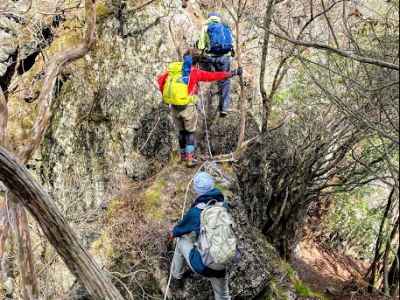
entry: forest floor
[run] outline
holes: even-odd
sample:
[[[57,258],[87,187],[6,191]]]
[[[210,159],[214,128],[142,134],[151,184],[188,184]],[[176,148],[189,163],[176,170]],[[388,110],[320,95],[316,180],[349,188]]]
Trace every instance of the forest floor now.
[[[364,263],[356,260],[342,253],[328,249],[311,240],[307,240],[300,243],[296,256],[293,260],[292,264],[296,271],[301,281],[305,284],[312,290],[326,296],[326,299],[335,300],[382,300],[386,298],[375,295],[365,295],[363,291],[365,287],[365,283],[363,280],[363,273],[364,275],[368,266]],[[303,298],[307,300],[312,298]]]

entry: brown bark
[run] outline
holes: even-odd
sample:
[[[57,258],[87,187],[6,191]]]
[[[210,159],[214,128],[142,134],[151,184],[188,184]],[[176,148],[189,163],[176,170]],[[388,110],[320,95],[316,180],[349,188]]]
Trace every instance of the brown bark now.
[[[240,86],[239,100],[240,106],[240,121],[239,134],[237,146],[237,150],[240,149],[244,141],[245,137],[246,120],[247,114],[247,100],[244,96],[244,90],[245,88],[244,83],[243,76],[240,76],[239,80]],[[241,51],[240,46],[240,13],[236,22],[235,21],[236,37],[236,49],[237,61],[238,67],[242,67]]]
[[[226,2],[222,0],[222,4],[228,12],[234,21],[235,25],[235,30],[236,40],[235,45],[236,59],[238,67],[242,67],[242,61],[241,54],[242,50],[241,47],[240,30],[241,30],[240,26],[242,18],[242,14],[245,9],[247,5],[247,1],[238,0],[236,9],[234,12],[232,9],[232,5],[224,3]],[[237,146],[236,150],[238,151],[240,149],[245,138],[245,133],[247,113],[247,101],[244,96],[245,92],[245,88],[244,81],[241,75],[239,79],[240,87],[239,97],[240,109],[240,119],[239,134]]]
[[[77,277],[95,299],[123,299],[104,271],[102,271],[94,260],[87,252],[79,242],[76,236],[55,205],[52,199],[34,179],[25,167],[18,163],[14,157],[4,149],[0,147],[0,179],[15,196],[18,203],[24,206],[38,223],[49,241],[54,247],[72,273]]]
[[[17,200],[13,194],[9,192],[7,204],[8,202],[10,206],[9,210],[12,210],[15,217],[13,220],[14,224],[13,225],[15,229],[17,248],[17,254],[18,263],[22,285],[21,286],[22,290],[23,298],[28,300],[35,299],[39,299],[39,294],[37,280],[35,275],[33,262],[32,255],[32,248],[30,234],[28,228],[28,221],[27,217],[26,212],[20,204],[17,204]]]
[[[269,115],[270,115],[271,104],[272,98],[268,97],[265,87],[265,81],[266,59],[268,54],[268,50],[270,38],[270,30],[273,12],[274,12],[275,0],[269,0],[267,5],[265,14],[263,27],[264,31],[263,45],[262,50],[261,62],[260,75],[259,81],[262,100],[264,112],[264,118],[262,126],[262,132],[267,130]]]
[[[399,267],[400,249],[400,245],[398,245],[395,259],[392,263],[388,276],[388,278],[390,289],[390,294],[391,296],[395,296],[398,292],[399,286]]]
[[[7,210],[7,205],[5,199],[6,198],[0,198],[0,278],[3,282],[6,280],[7,276],[7,272],[5,269],[6,261],[7,259],[5,255],[5,251],[6,241],[8,237],[9,231],[9,224]]]
[[[385,295],[389,296],[390,294],[389,273],[388,266],[389,268],[389,254],[391,250],[392,244],[394,239],[398,233],[399,229],[399,216],[393,227],[389,238],[387,239],[383,258],[383,290],[385,294]]]
[[[378,265],[381,255],[381,249],[383,238],[384,229],[387,218],[392,206],[393,197],[394,195],[395,189],[393,188],[389,196],[387,204],[381,221],[378,235],[377,240],[375,246],[374,258],[368,271],[369,277],[369,281],[368,279],[369,284],[368,291],[372,293],[374,286],[376,277],[376,273]]]
[[[8,117],[8,110],[6,98],[0,86],[0,145],[3,146],[5,145],[6,137],[6,133]]]

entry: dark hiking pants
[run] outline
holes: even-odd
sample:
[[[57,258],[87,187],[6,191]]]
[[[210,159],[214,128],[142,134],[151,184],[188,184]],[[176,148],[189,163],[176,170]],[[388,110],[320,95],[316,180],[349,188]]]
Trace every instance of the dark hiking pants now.
[[[223,71],[227,72],[230,71],[231,60],[231,56],[222,56],[220,57],[207,57],[205,64],[203,64],[204,69],[208,71]],[[230,91],[230,78],[222,81],[218,81],[219,97],[219,111],[226,111],[229,109],[231,100]]]

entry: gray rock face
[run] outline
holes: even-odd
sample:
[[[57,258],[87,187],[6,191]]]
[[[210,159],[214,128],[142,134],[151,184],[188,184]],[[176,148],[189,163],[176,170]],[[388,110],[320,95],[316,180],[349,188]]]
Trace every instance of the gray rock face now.
[[[73,63],[65,70],[54,105],[54,115],[40,151],[36,156],[35,169],[63,212],[81,237],[86,248],[94,247],[94,240],[103,247],[105,228],[100,219],[105,216],[117,219],[120,212],[116,213],[115,205],[123,189],[131,202],[136,201],[136,190],[130,190],[132,182],[147,185],[155,173],[168,164],[172,165],[170,158],[172,150],[177,148],[176,134],[167,107],[159,103],[161,98],[154,78],[163,71],[167,63],[177,58],[176,49],[169,39],[169,15],[179,13],[173,8],[165,8],[161,2],[157,9],[152,8],[137,12],[127,9],[121,12],[116,5],[106,2],[107,12],[99,16],[96,48],[82,59]],[[253,299],[276,284],[272,284],[276,277],[286,278],[280,260],[273,249],[259,232],[250,226],[241,199],[235,199],[236,207],[233,211],[238,227],[237,231],[243,256],[239,264],[233,267],[230,273],[232,292],[236,299]],[[178,184],[170,185],[171,178],[177,173],[168,173],[168,166],[163,179],[156,187],[145,195],[143,218],[151,218],[155,228],[163,228],[170,219],[163,218],[165,213],[159,205],[166,205],[165,211],[178,208],[170,204],[171,198],[179,198],[176,192]],[[239,119],[237,113],[223,119],[210,119],[209,130],[214,154],[229,153],[236,147]],[[212,299],[212,291],[208,281],[189,279],[186,285],[183,299]],[[113,253],[111,269],[121,273],[134,273],[136,265],[126,265],[122,269],[121,262],[130,252],[117,256],[121,249],[111,249]],[[151,262],[144,266],[155,273],[166,273],[168,268],[163,268],[164,256],[161,262]],[[150,279],[140,283],[153,295],[159,296],[160,290]],[[290,287],[285,281],[278,284],[279,293],[290,299]],[[258,131],[256,123],[249,121],[249,138]],[[200,152],[206,153],[206,139],[199,134]],[[73,299],[88,299],[84,291],[78,289]],[[182,187],[190,177],[184,171],[179,183]],[[133,218],[132,214],[128,214],[128,223],[141,222],[141,217]],[[162,239],[162,232],[152,232],[152,236]],[[190,36],[184,39],[184,47],[191,43]],[[163,193],[164,185],[174,190]],[[108,262],[99,255],[94,254],[102,262]],[[154,255],[159,259],[163,254],[158,252]],[[161,196],[168,199],[159,204]],[[127,234],[127,228],[123,227],[123,235]],[[180,1],[175,1],[175,6],[180,6]],[[188,36],[189,30],[181,33]],[[104,215],[100,208],[107,209]],[[116,247],[116,243],[111,243],[111,248]],[[173,21],[181,21],[180,16]],[[154,241],[160,245],[164,241]]]
[[[1,15],[0,18],[0,78],[4,76],[7,72],[7,68],[14,62],[12,56],[16,51],[18,45],[16,39],[18,31],[19,25],[16,21],[9,17]]]
[[[63,203],[70,203],[78,198],[82,208],[96,208],[119,190],[126,179],[142,180],[153,174],[154,170],[169,159],[175,140],[173,125],[167,109],[160,102],[160,95],[155,84],[155,76],[163,71],[163,66],[157,57],[161,54],[167,56],[168,50],[160,38],[165,34],[164,29],[158,26],[148,30],[143,36],[123,38],[118,35],[119,21],[111,16],[99,24],[97,46],[94,51],[87,55],[81,65],[72,65],[69,80],[64,83],[56,104],[57,108],[41,152],[43,162],[40,167],[43,180],[47,182],[55,198],[64,198]],[[135,25],[140,28],[158,16],[142,15],[141,22]],[[142,40],[150,40],[152,44],[144,44]],[[152,42],[152,37],[161,37]]]

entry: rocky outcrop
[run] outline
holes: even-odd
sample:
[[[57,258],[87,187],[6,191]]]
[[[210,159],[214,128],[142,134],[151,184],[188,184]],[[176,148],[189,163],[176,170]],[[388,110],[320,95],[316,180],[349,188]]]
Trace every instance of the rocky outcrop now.
[[[168,225],[172,224],[179,219],[183,208],[188,208],[195,197],[191,191],[190,181],[196,170],[190,170],[178,164],[166,167],[152,180],[144,184],[133,183],[112,200],[104,226],[105,230],[101,238],[94,245],[94,252],[105,262],[107,267],[119,273],[119,279],[138,297],[145,295],[154,296],[161,296],[160,292],[164,290],[168,278],[169,266],[173,251],[173,245],[168,242],[166,238]],[[236,223],[235,231],[238,237],[241,256],[241,261],[230,269],[230,285],[234,299],[254,299],[261,296],[272,295],[272,299],[294,299],[294,295],[288,278],[285,264],[278,256],[275,250],[257,229],[251,226],[247,218],[245,209],[237,192],[238,186],[234,175],[229,167],[220,167],[208,163],[202,166],[217,178],[217,184],[223,191],[233,209],[232,213]],[[173,299],[212,299],[212,290],[208,281],[197,276],[193,278],[187,279],[183,290],[171,290],[170,294]]]

